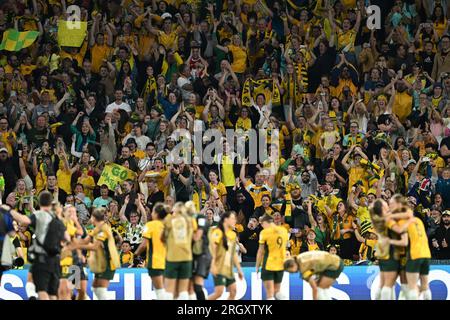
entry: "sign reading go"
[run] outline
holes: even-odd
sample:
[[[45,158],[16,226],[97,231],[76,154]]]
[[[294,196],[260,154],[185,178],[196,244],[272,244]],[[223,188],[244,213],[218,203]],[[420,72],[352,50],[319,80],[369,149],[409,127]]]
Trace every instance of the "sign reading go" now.
[[[97,185],[101,185],[105,184],[110,190],[114,190],[117,184],[119,184],[128,179],[134,180],[136,177],[136,173],[129,169],[125,167],[121,166],[117,164],[109,163],[111,164],[106,164],[99,179]]]

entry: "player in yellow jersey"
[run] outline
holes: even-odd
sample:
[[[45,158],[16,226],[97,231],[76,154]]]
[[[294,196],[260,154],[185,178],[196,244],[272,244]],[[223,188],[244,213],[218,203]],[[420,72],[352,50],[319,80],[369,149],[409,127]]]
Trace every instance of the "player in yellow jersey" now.
[[[287,259],[284,263],[284,270],[285,270],[291,273],[300,272],[303,279],[307,281],[311,286],[314,300],[331,300],[328,291],[331,286],[340,275],[344,268],[344,264],[340,257],[324,251],[310,251],[299,254],[300,255]]]
[[[113,278],[115,273],[115,270],[120,268],[120,260],[113,235],[110,227],[105,221],[106,212],[105,208],[97,208],[92,212],[91,220],[95,228],[92,233],[84,239],[79,240],[72,245],[72,249],[82,249],[91,251],[88,262],[91,270],[95,275],[93,283],[93,291],[99,300],[108,300],[107,295],[107,290],[109,283]]]
[[[152,221],[146,223],[143,232],[143,241],[135,252],[135,256],[139,256],[144,249],[146,250],[146,257],[148,273],[152,280],[153,286],[154,286],[157,300],[162,300],[165,298],[164,281],[164,274],[166,254],[166,249],[161,240],[164,227],[163,221],[169,211],[168,207],[159,202],[155,204],[151,215],[152,217]]]
[[[431,300],[431,291],[429,290],[428,279],[429,269],[431,254],[428,243],[428,240],[423,222],[418,217],[411,217],[407,222],[400,226],[396,231],[400,234],[406,233],[408,237],[399,245],[405,246],[407,249],[407,260],[405,268],[408,287],[406,294],[406,300],[419,300],[419,289],[417,284],[420,277],[421,286],[420,291],[425,300]]]
[[[222,215],[218,225],[216,228],[211,229],[209,240],[211,255],[212,255],[211,270],[214,280],[215,290],[213,294],[209,295],[208,300],[217,300],[223,293],[226,286],[229,293],[228,300],[234,300],[236,295],[236,285],[234,276],[233,267],[236,266],[238,270],[239,278],[243,280],[243,274],[237,254],[236,248],[237,242],[237,234],[233,230],[236,224],[236,215],[234,211],[227,211]]]
[[[399,246],[407,235],[399,237],[397,233],[398,227],[393,219],[400,220],[408,219],[411,215],[412,211],[406,207],[402,196],[396,195],[390,200],[389,207],[385,202],[380,199],[376,200],[370,210],[372,224],[376,231],[378,238],[377,246],[375,248],[380,268],[380,290],[376,295],[376,300],[395,300],[395,292],[394,288],[396,280],[399,275],[402,283],[399,299],[406,293],[406,278],[404,275],[404,266],[406,262],[405,251]]]
[[[260,234],[259,247],[256,260],[256,271],[258,274],[260,266],[262,266],[261,276],[266,292],[266,299],[269,300],[286,300],[280,291],[281,284],[284,272],[284,261],[286,257],[286,249],[289,239],[289,235],[285,227],[276,226],[272,217],[268,215],[264,215],[261,219],[261,225],[264,229]]]
[[[69,250],[64,246],[61,252],[61,259],[60,263],[61,267],[61,274],[60,283],[58,291],[58,300],[71,300],[71,286],[68,279],[69,279],[73,272],[72,271],[71,266],[77,265],[78,258],[78,254],[76,250]],[[83,230],[81,226],[78,221],[76,213],[76,209],[73,205],[69,205],[64,208],[63,215],[63,221],[67,231],[71,239],[72,239],[83,234]]]
[[[192,276],[192,263],[193,259],[192,248],[192,240],[199,240],[193,235],[197,228],[196,220],[187,215],[183,202],[176,202],[173,208],[173,213],[165,217],[164,222],[163,241],[167,247],[166,260],[166,267],[164,272],[166,296],[167,300],[173,300],[176,291],[178,294],[178,300],[189,300],[188,288],[189,284],[189,280]]]

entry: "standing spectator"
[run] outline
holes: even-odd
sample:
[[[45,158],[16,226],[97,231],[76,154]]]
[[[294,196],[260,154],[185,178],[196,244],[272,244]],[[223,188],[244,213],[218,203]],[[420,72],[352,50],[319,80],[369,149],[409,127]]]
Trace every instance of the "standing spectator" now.
[[[438,229],[436,230],[434,239],[437,239],[432,241],[432,245],[435,250],[438,251],[437,256],[438,259],[442,259],[446,260],[450,259],[450,250],[449,246],[450,242],[450,211],[447,210],[442,213],[442,222]]]

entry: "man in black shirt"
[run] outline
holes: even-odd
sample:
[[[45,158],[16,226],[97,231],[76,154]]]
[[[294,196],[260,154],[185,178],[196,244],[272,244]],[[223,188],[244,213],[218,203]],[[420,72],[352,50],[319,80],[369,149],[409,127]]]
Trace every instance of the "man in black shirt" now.
[[[261,231],[257,217],[251,217],[247,225],[244,230],[239,236],[240,241],[247,251],[246,254],[242,255],[242,262],[256,262],[256,256],[258,249],[259,245],[258,240],[259,242],[259,235]]]
[[[450,137],[447,137],[441,140],[439,151],[440,149],[440,154],[444,159],[446,162],[447,164],[450,157]]]
[[[152,178],[147,181],[148,192],[147,205],[148,206],[151,212],[153,210],[153,206],[158,202],[164,202],[164,194],[160,189],[159,191],[156,179]]]
[[[438,252],[436,258],[446,260],[450,259],[450,210],[445,210],[442,215],[442,222],[438,229],[436,230],[435,237],[437,244],[432,244]]]
[[[136,159],[134,156],[132,156],[130,149],[128,146],[123,146],[121,152],[121,156],[117,159],[116,163],[122,165],[126,162],[128,162],[129,168],[131,170],[135,172],[138,172],[138,167]]]
[[[16,150],[14,153],[14,157],[10,157],[6,148],[2,146],[0,149],[0,172],[3,176],[5,183],[5,188],[4,193],[0,195],[5,202],[7,196],[13,191],[16,185],[17,179],[18,179],[17,172],[21,172],[19,170],[18,160]]]
[[[65,204],[66,202],[67,194],[62,188],[58,188],[58,184],[56,175],[54,173],[50,173],[47,177],[47,182],[46,187],[42,192],[41,190],[41,194],[45,191],[46,191],[50,192],[53,197],[58,199],[58,200],[61,204]]]
[[[191,200],[192,190],[193,192],[192,183],[192,176],[190,171],[189,166],[186,166],[183,162],[178,165],[170,165],[170,174],[167,175],[164,182],[166,186],[167,185],[172,182],[175,190],[175,197],[176,201],[185,202]]]
[[[430,41],[426,41],[424,45],[424,50],[419,53],[420,61],[423,67],[423,71],[427,72],[430,76],[432,73],[433,67],[435,54],[433,51],[434,46],[432,42]]]

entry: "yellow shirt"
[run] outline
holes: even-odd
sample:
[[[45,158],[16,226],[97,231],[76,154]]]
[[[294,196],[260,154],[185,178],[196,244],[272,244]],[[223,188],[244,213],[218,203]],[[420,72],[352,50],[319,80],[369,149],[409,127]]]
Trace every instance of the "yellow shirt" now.
[[[103,61],[103,59],[108,59],[111,54],[113,50],[114,49],[106,44],[102,45],[94,44],[95,45],[91,48],[92,72],[97,73],[99,73],[101,65],[102,65]]]
[[[95,228],[90,235],[96,241],[102,242],[103,246],[98,250],[103,250],[105,257],[109,263],[109,270],[115,270],[121,268],[120,261],[120,257],[116,247],[114,237],[111,229],[108,224],[105,223],[99,227]]]
[[[7,132],[0,132],[0,141],[3,142],[8,151],[8,153],[11,157],[13,154],[13,145],[9,142],[8,137],[11,134],[13,138],[12,142],[14,142],[16,139],[16,133],[11,130],[10,132],[6,131]]]
[[[339,256],[331,254],[325,251],[309,251],[300,254],[294,258],[299,262],[300,268],[300,272],[303,278],[308,281],[312,275],[319,274],[327,270],[331,270],[335,271],[338,270],[341,263],[341,260]]]
[[[286,246],[289,239],[289,235],[287,231],[284,227],[276,226],[272,226],[261,231],[260,235],[259,244],[265,246],[265,252],[263,264],[262,266],[264,270],[273,271],[280,271],[285,270],[283,266],[286,255]]]
[[[424,258],[431,258],[431,254],[430,249],[428,244],[428,240],[423,222],[419,218],[415,217],[414,222],[409,225],[407,230],[409,239],[408,250],[408,259],[414,260]]]
[[[221,180],[225,186],[234,186],[235,182],[235,177],[233,167],[233,162],[229,156],[227,155],[223,155],[221,165],[222,165],[221,172]]]
[[[440,39],[444,34],[447,29],[447,25],[448,23],[446,19],[444,19],[444,23],[437,22],[433,23],[433,26],[436,31],[437,34]]]
[[[349,187],[348,192],[351,192],[351,190],[354,184],[359,180],[361,180],[366,191],[367,189],[368,191],[368,182],[365,178],[366,171],[364,168],[359,166],[355,167],[352,166],[348,172],[349,176]]]
[[[133,154],[134,157],[140,160],[145,158],[146,155],[144,151],[143,150],[137,149]]]
[[[394,114],[396,114],[401,122],[404,122],[409,115],[411,114],[412,108],[412,104],[413,100],[412,96],[405,91],[406,92],[397,92],[395,96],[392,110]]]
[[[61,270],[63,274],[68,274],[69,272],[69,268],[73,263],[73,258],[72,251],[70,250],[63,249],[61,253],[60,266],[62,266],[62,270]],[[64,221],[64,224],[68,233],[71,238],[75,236],[77,229],[74,222],[71,220],[67,220],[69,221]]]
[[[192,261],[192,240],[193,234],[197,229],[197,225],[196,220],[189,216],[185,215],[180,215],[168,215],[164,220],[164,228],[168,234],[166,242],[167,250],[166,260],[170,262],[181,262]]]
[[[244,73],[246,69],[246,65],[247,55],[246,50],[241,47],[230,44],[227,47],[232,54],[233,58],[233,63],[231,64],[232,70],[236,73]]]
[[[175,49],[177,48],[178,35],[176,31],[173,31],[168,34],[162,31],[160,31],[158,35],[158,40],[160,44],[164,46],[167,50],[172,48]]]
[[[121,265],[128,264],[133,264],[134,256],[134,255],[131,251],[126,253],[121,253],[120,255]]]
[[[233,268],[233,258],[236,253],[237,238],[237,234],[232,230],[226,231],[226,235],[228,247],[228,250],[226,250],[223,244],[223,232],[218,228],[216,227],[211,230],[210,237],[210,249],[212,252],[212,243],[216,244],[215,261],[215,265],[217,269],[219,274],[229,279],[234,279]]]
[[[361,260],[367,260],[372,258],[374,253],[374,249],[377,243],[377,240],[374,240],[366,239],[364,243],[361,243],[359,251],[359,253],[361,256]]]
[[[237,121],[235,126],[236,130],[241,130],[245,132],[251,129],[252,127],[252,123],[250,118],[243,118],[239,117]]]
[[[158,189],[164,192],[165,196],[169,195],[169,187],[166,187],[164,184],[164,180],[168,173],[169,173],[167,170],[159,171],[160,172],[151,170],[146,172],[145,177],[152,177],[156,179],[156,184],[157,182]]]
[[[257,186],[254,184],[249,180],[248,180],[245,187],[252,197],[255,203],[255,208],[260,206],[262,205],[261,200],[261,199],[264,194],[271,195],[271,193],[272,189],[268,186],[267,185]]]
[[[58,187],[63,190],[68,194],[72,194],[71,181],[72,174],[70,170],[65,170],[60,168],[57,172],[57,177]]]
[[[19,68],[20,69],[20,73],[25,76],[25,75],[29,75],[33,72],[32,71],[36,69],[36,65],[29,65],[21,64]]]
[[[342,50],[348,46],[349,47],[348,52],[354,52],[354,44],[356,37],[356,33],[352,30],[348,30],[347,32],[343,32],[342,29],[338,34],[338,50]]]
[[[93,198],[93,189],[94,189],[96,185],[93,177],[88,175],[84,177],[82,176],[80,176],[76,182],[82,184],[84,188],[84,192],[86,196],[92,200]]]
[[[302,241],[299,239],[298,238],[296,243],[295,239],[291,239],[290,242],[290,252],[291,256],[295,256],[299,254],[300,254],[301,247],[302,245]]]
[[[227,191],[225,185],[221,182],[220,181],[217,185],[213,185],[210,181],[210,186],[211,190],[217,190],[217,191],[219,198],[222,198],[222,196],[227,195]]]
[[[166,249],[164,245],[161,240],[161,236],[164,228],[164,224],[158,220],[147,222],[143,230],[143,237],[148,240],[147,247],[147,269],[165,269]]]

